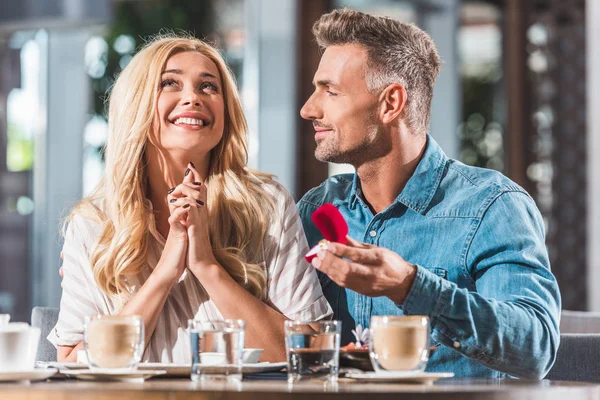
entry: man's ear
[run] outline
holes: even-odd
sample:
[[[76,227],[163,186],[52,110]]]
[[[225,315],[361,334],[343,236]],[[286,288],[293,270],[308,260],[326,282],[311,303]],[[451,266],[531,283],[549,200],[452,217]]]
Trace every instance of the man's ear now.
[[[401,85],[397,83],[393,83],[385,88],[381,94],[379,100],[381,105],[380,110],[380,115],[381,121],[385,124],[389,124],[398,118],[402,113],[406,105],[407,97],[406,89]]]

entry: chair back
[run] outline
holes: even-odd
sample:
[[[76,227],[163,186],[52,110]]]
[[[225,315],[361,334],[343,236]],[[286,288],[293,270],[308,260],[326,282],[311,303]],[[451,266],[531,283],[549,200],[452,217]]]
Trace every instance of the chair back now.
[[[49,362],[52,361],[57,361],[57,351],[53,344],[48,341],[47,337],[58,321],[59,309],[51,307],[35,307],[32,309],[31,320],[31,325],[40,328],[41,333],[37,356],[36,360]]]
[[[561,334],[560,344],[555,363],[545,379],[569,381],[590,382],[600,382],[600,334]]]
[[[595,333],[600,334],[600,312],[576,311],[562,310],[561,314],[560,329],[560,333],[577,333],[584,334]]]

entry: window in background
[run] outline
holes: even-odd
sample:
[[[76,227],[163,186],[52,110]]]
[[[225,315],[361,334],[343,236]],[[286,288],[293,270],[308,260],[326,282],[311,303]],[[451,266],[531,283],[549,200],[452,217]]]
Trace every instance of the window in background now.
[[[501,9],[485,1],[464,2],[460,11],[460,27],[458,37],[458,43],[462,92],[462,120],[457,130],[460,140],[460,160],[466,164],[504,171],[504,142],[503,137],[505,116],[503,87]]]
[[[11,90],[7,99],[7,135],[6,166],[9,171],[27,171],[32,169],[34,156],[34,138],[39,119],[34,117],[38,110],[39,87],[40,73],[40,49],[33,32],[21,32],[13,37],[13,45],[20,48],[21,82],[20,87]],[[23,43],[18,43],[23,40],[27,40]]]
[[[32,221],[31,215],[34,210],[33,193],[31,178],[35,155],[34,140],[45,132],[45,110],[41,103],[42,93],[46,82],[42,73],[45,60],[43,54],[47,34],[43,31],[22,30],[14,32],[5,38],[0,36],[0,53],[2,85],[0,85],[0,115],[6,115],[6,126],[0,126],[1,144],[0,182],[2,182],[0,216],[0,254],[3,261],[0,270],[0,313],[9,313],[15,321],[27,320],[30,307],[29,279],[31,275],[28,267],[31,233],[29,229]]]
[[[83,195],[89,194],[97,184],[102,176],[104,164],[103,150],[107,137],[107,109],[106,99],[117,75],[129,62],[137,50],[143,45],[145,40],[158,34],[171,32],[182,33],[189,33],[213,43],[224,50],[224,54],[236,75],[241,76],[243,36],[241,29],[242,11],[243,0],[226,0],[222,1],[202,0],[189,1],[185,0],[149,0],[145,1],[115,1],[114,22],[89,39],[85,51],[85,61],[87,72],[92,82],[94,101],[94,109],[85,128],[84,137],[84,164],[83,168],[84,180]]]

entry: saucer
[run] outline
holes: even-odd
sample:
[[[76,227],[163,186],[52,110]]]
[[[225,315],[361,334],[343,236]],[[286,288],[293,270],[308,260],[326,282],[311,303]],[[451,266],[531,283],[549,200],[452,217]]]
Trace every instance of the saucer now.
[[[189,377],[191,373],[191,364],[179,364],[157,363],[140,363],[138,366],[138,371],[140,370],[147,371],[162,370],[166,371],[167,376],[172,377]],[[287,362],[279,362],[275,363],[267,362],[262,362],[258,363],[246,363],[242,364],[242,374],[252,374],[268,372],[276,372],[280,371],[287,366]]]
[[[406,371],[400,371],[398,372],[378,372],[356,373],[350,373],[346,374],[346,378],[370,382],[403,383],[432,383],[439,379],[454,377],[454,373],[450,372],[441,372],[435,373]]]
[[[61,369],[60,373],[71,377],[75,377],[82,380],[110,380],[140,382],[152,377],[166,374],[168,372],[164,370],[142,370],[138,369],[133,371],[129,371],[105,369],[101,370],[79,369]]]
[[[59,371],[55,368],[40,368],[24,371],[0,372],[0,382],[15,381],[33,381],[44,380],[56,374]]]

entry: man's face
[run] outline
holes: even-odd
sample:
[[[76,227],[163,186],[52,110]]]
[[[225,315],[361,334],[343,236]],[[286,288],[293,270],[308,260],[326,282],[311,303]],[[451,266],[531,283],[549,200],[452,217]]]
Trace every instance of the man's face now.
[[[313,121],[317,145],[315,156],[319,161],[351,164],[355,167],[379,152],[381,145],[380,125],[378,115],[378,96],[368,91],[365,73],[367,61],[367,51],[359,45],[328,46],[322,57],[314,78],[315,90],[300,111],[302,118]]]

